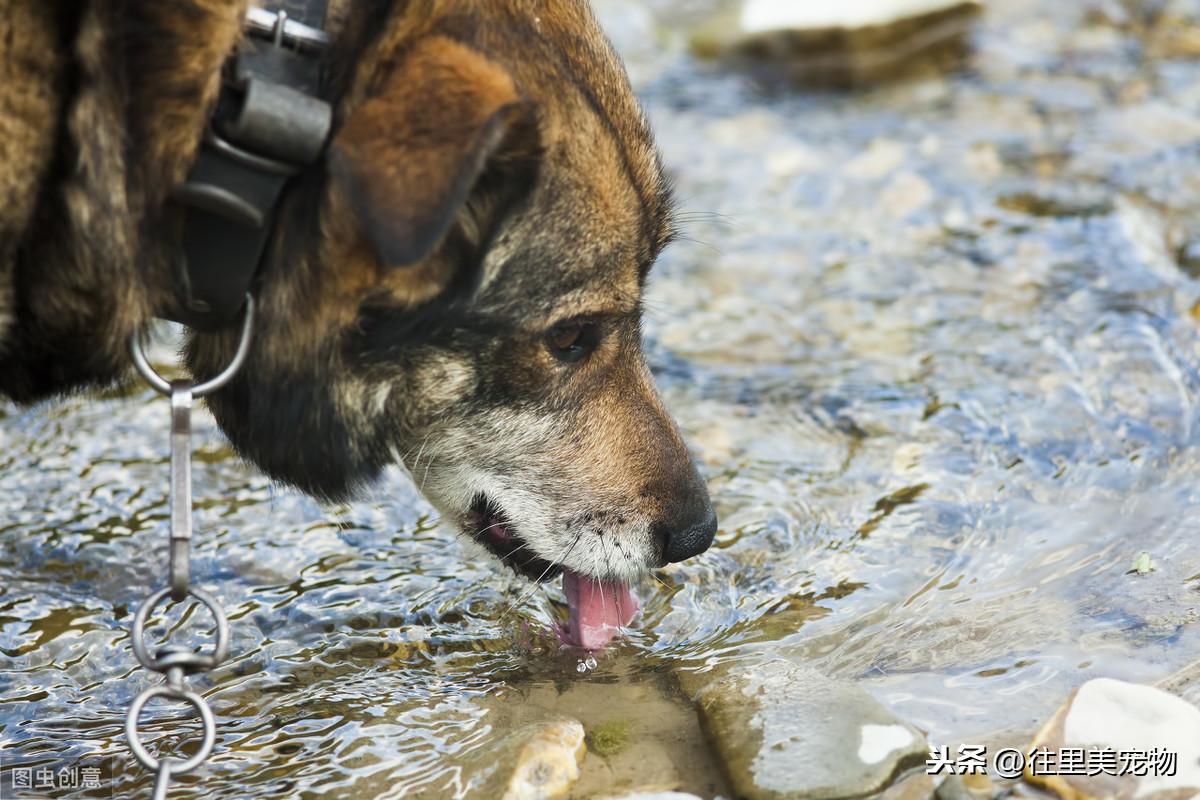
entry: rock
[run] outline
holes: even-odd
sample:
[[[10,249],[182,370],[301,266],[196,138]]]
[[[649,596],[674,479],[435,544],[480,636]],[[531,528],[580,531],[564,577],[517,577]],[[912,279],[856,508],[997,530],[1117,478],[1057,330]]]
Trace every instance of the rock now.
[[[571,720],[543,724],[529,739],[519,753],[517,763],[504,795],[505,800],[542,800],[565,796],[580,776],[579,762],[586,753],[584,728],[579,722]]]
[[[838,3],[779,2],[775,0],[748,0],[700,29],[692,36],[692,48],[700,56],[726,58],[767,78],[782,78],[809,85],[844,87],[871,84],[890,79],[946,69],[960,63],[967,50],[967,32],[983,6],[976,0],[844,0]]]
[[[1079,183],[1067,189],[1043,187],[1036,190],[1014,192],[997,197],[997,205],[1004,209],[1036,217],[1057,218],[1084,218],[1109,214],[1115,209],[1109,192],[1106,188]]]
[[[1184,109],[1177,108],[1160,100],[1151,100],[1139,104],[1116,107],[1104,111],[1097,120],[1099,140],[1096,145],[1110,148],[1113,152],[1109,155],[1120,155],[1128,157],[1141,157],[1169,148],[1178,148],[1195,144],[1200,138],[1200,118]]]
[[[996,787],[994,787],[990,777],[984,773],[969,773],[958,777],[960,777],[965,788],[972,797],[985,800],[994,796],[997,792]]]
[[[1157,683],[1157,687],[1193,703],[1200,704],[1200,659],[1187,665]]]
[[[937,788],[933,794],[933,800],[973,800],[971,793],[959,775],[948,775]]]
[[[639,791],[637,792],[606,798],[604,800],[702,800],[698,796],[688,793],[673,791]]]
[[[880,196],[880,206],[896,219],[903,219],[913,216],[927,207],[934,198],[934,192],[931,186],[918,174],[911,172],[904,172],[895,176],[882,190]]]
[[[879,800],[929,800],[934,794],[940,779],[922,772],[915,772],[898,781],[879,795]]]
[[[1085,800],[1102,797],[1171,800],[1194,797],[1200,792],[1200,709],[1172,694],[1154,687],[1101,678],[1084,683],[1055,714],[1034,739],[1033,748],[1038,751],[1047,750],[1053,758],[1055,768],[1036,768],[1036,758],[1026,762],[1025,779],[1070,800]],[[1063,774],[1062,753],[1081,748],[1089,755],[1107,750],[1116,751],[1111,771],[1105,763],[1097,775]],[[1145,775],[1119,774],[1123,762],[1120,753],[1143,753],[1155,750],[1174,754],[1174,775],[1163,774],[1169,769],[1147,769]]]
[[[892,140],[876,139],[862,152],[845,164],[843,174],[852,178],[869,180],[882,178],[890,174],[902,165],[909,157],[909,149],[900,142]]]
[[[898,771],[924,761],[929,751],[922,733],[900,720],[864,690],[852,684],[836,682],[807,667],[780,661],[774,661],[736,672],[703,688],[697,696],[704,726],[724,765],[736,795],[750,799],[849,798],[883,790]]]
[[[947,775],[934,793],[935,800],[990,800],[996,793],[987,774],[976,774],[954,775]]]

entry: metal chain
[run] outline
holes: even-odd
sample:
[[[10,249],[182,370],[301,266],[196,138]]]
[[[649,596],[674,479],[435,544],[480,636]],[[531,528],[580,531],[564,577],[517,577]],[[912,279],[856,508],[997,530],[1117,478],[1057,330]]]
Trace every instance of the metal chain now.
[[[135,334],[130,343],[131,356],[139,373],[156,390],[169,396],[171,403],[169,525],[170,548],[168,585],[150,595],[139,607],[134,618],[131,638],[134,655],[143,667],[165,675],[165,683],[146,689],[136,697],[126,716],[125,733],[134,756],[146,768],[156,773],[153,800],[165,800],[172,776],[190,772],[207,760],[216,744],[216,728],[213,713],[203,697],[187,688],[184,679],[189,675],[211,671],[227,658],[230,636],[228,620],[218,601],[211,594],[190,585],[190,545],[192,530],[191,442],[191,412],[193,399],[221,388],[235,375],[246,359],[253,325],[254,301],[248,296],[240,342],[232,362],[220,375],[196,387],[188,380],[165,381],[150,365],[142,347],[140,337]],[[187,703],[195,710],[202,723],[202,737],[199,749],[189,758],[155,757],[143,745],[139,731],[139,718],[147,702],[156,697]],[[146,646],[144,629],[151,612],[169,596],[174,603],[192,598],[208,608],[215,621],[216,639],[212,653],[195,652],[191,647],[169,644],[159,647],[152,656]]]

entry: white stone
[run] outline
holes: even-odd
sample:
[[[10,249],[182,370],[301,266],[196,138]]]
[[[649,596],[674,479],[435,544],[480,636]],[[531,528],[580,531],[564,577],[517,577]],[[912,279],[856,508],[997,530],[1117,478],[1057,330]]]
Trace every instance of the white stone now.
[[[927,14],[961,5],[961,0],[843,0],[828,3],[809,0],[748,0],[742,10],[741,24],[744,32],[751,34],[790,29],[854,28],[890,24],[900,19]]]
[[[1178,753],[1178,769],[1174,776],[1148,776],[1139,778],[1135,798],[1171,789],[1200,788],[1200,710],[1183,699],[1157,688],[1100,677],[1085,683],[1075,696],[1064,722],[1064,743],[1069,746],[1091,745],[1129,751],[1143,751],[1159,748]]]

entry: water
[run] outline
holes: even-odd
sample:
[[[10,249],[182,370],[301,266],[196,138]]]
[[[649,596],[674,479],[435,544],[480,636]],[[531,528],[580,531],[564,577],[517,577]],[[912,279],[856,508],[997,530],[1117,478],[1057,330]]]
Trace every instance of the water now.
[[[723,790],[684,691],[731,665],[783,654],[862,685],[937,741],[953,745],[1030,733],[1080,681],[1101,675],[1153,683],[1200,658],[1197,423],[1200,196],[1200,64],[1185,52],[1197,18],[1190,6],[1175,4],[1186,21],[1159,27],[1134,4],[1037,0],[997,4],[977,34],[973,66],[960,75],[847,95],[765,92],[718,68],[692,62],[652,14],[677,24],[673,3],[601,2],[649,110],[690,220],[688,236],[661,261],[648,298],[649,355],[667,399],[705,466],[723,524],[715,548],[639,587],[645,610],[628,638],[589,665],[540,632],[564,613],[557,588],[535,593],[452,539],[399,471],[359,502],[330,508],[275,486],[233,457],[204,414],[197,433],[195,581],[219,596],[233,620],[232,659],[198,684],[218,715],[219,751],[179,796],[489,796],[520,746],[523,726],[564,716],[628,731],[623,747],[585,759],[579,797],[623,787],[674,786],[709,796]],[[124,753],[123,710],[155,678],[135,667],[126,633],[138,601],[163,578],[166,507],[166,402],[142,389],[28,410],[0,406],[0,733],[5,753],[38,761]],[[122,765],[117,792],[147,791],[148,777]],[[150,735],[191,729],[147,714]],[[1128,574],[1139,552],[1150,552],[1156,572]]]

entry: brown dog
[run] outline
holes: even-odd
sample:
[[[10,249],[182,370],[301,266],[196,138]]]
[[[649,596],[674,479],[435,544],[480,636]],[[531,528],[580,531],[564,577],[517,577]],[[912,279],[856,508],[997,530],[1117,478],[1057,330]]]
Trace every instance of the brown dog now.
[[[583,0],[344,0],[331,8],[332,51],[324,89],[334,108],[334,129],[324,157],[288,186],[256,287],[258,319],[250,360],[232,384],[209,399],[210,409],[239,452],[276,478],[323,497],[343,496],[400,460],[442,514],[522,573],[544,579],[560,569],[604,592],[662,562],[683,560],[708,548],[717,524],[703,484],[653,386],[640,350],[640,300],[647,272],[672,235],[670,197],[649,131],[623,70]],[[22,402],[119,379],[127,373],[126,340],[170,302],[169,262],[177,256],[179,223],[166,196],[188,173],[217,96],[223,63],[242,36],[246,0],[12,0],[0,22],[0,369],[0,392]],[[191,335],[188,362],[197,376],[212,375],[228,361],[238,335],[234,332]]]

